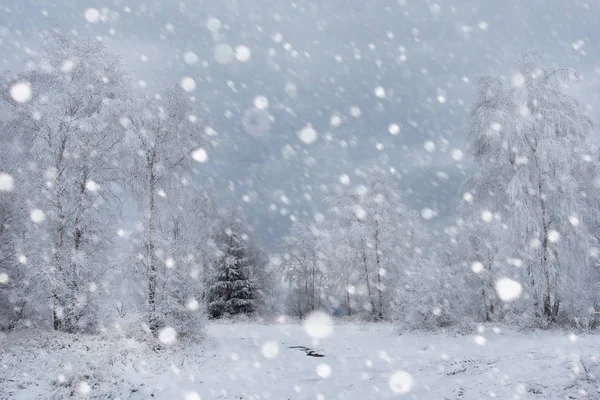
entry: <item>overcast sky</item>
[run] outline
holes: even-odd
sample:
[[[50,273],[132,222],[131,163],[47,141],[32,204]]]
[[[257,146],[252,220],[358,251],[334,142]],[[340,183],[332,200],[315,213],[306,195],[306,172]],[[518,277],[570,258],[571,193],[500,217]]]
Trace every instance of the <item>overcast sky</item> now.
[[[0,55],[4,69],[20,70],[40,42],[39,33],[51,21],[63,29],[105,40],[109,48],[121,56],[129,71],[132,86],[151,92],[190,76],[195,80],[198,118],[210,120],[219,137],[219,146],[210,152],[210,162],[202,165],[204,179],[212,179],[222,198],[243,204],[265,247],[277,250],[292,218],[310,221],[323,209],[322,198],[331,195],[345,173],[353,184],[361,183],[354,170],[374,163],[395,170],[407,204],[418,211],[427,206],[440,214],[430,223],[433,230],[452,220],[460,186],[471,170],[463,129],[474,97],[476,77],[486,74],[510,76],[511,68],[525,50],[540,50],[545,65],[576,68],[583,79],[569,90],[599,119],[598,21],[600,2],[576,0],[462,0],[437,2],[418,0],[330,0],[308,1],[256,0],[110,1],[78,0],[0,0]],[[298,133],[309,126],[317,132],[316,141],[307,144]],[[397,135],[390,134],[390,123],[401,127]],[[464,159],[459,161],[457,149],[465,153]]]

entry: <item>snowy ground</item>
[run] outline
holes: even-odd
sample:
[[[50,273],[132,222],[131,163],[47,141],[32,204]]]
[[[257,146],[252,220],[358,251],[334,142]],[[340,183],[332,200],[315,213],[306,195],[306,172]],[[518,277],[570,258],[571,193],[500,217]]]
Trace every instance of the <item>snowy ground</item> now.
[[[75,343],[69,335],[9,335],[0,340],[0,399],[56,398],[73,397],[137,399],[180,399],[185,400],[250,399],[386,399],[391,398],[436,399],[556,399],[575,398],[600,399],[600,336],[576,336],[561,332],[518,333],[488,328],[480,335],[452,336],[443,334],[429,335],[395,335],[390,324],[337,324],[328,338],[317,341],[309,336],[300,324],[265,325],[254,323],[213,323],[208,326],[206,343],[181,350],[154,351],[135,341],[124,339],[111,342],[92,337],[79,337]]]

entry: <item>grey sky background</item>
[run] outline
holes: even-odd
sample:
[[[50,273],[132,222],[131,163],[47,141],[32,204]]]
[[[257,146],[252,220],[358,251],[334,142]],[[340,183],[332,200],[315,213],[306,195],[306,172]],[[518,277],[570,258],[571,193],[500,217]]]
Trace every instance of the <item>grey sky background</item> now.
[[[195,80],[199,119],[209,119],[218,134],[219,146],[210,152],[210,162],[199,165],[203,179],[212,179],[223,200],[233,200],[243,205],[248,217],[267,249],[277,250],[293,216],[298,220],[313,220],[316,212],[324,212],[322,199],[333,193],[341,175],[347,174],[353,184],[361,183],[354,170],[373,164],[395,169],[407,204],[418,211],[427,206],[440,214],[430,224],[433,231],[453,220],[460,185],[471,171],[463,129],[474,97],[476,77],[486,74],[510,76],[511,68],[524,50],[540,50],[545,65],[577,68],[583,80],[569,89],[598,121],[600,1],[564,0],[465,0],[457,1],[387,0],[347,0],[291,1],[269,0],[154,1],[126,0],[101,1],[87,0],[0,0],[0,61],[4,70],[20,70],[40,43],[39,33],[50,20],[65,30],[103,39],[114,53],[120,54],[130,73],[132,86],[151,92],[188,76]],[[259,95],[269,100],[270,128],[259,137],[251,135],[244,125],[245,116],[257,114],[252,100]],[[221,64],[214,59],[216,45],[245,46],[251,51],[250,61]],[[308,146],[296,134],[309,123],[318,133],[318,140]],[[93,24],[84,17],[86,8],[98,9],[101,19]],[[222,22],[218,33],[211,32],[206,25],[211,17]],[[200,58],[196,64],[186,63],[184,53],[192,51]],[[394,136],[387,131],[390,123],[401,125],[401,133]],[[459,163],[450,156],[455,148],[466,153]],[[333,114],[342,118],[339,127],[330,125]],[[436,151],[425,151],[424,142],[433,141]],[[385,88],[385,98],[376,97],[375,87]],[[351,107],[359,107],[361,116],[352,116]]]

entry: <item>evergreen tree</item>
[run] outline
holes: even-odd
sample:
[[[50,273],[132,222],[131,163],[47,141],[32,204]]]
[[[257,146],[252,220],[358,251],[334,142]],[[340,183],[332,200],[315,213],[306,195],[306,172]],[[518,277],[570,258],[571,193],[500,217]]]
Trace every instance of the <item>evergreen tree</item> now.
[[[237,215],[236,210],[232,209],[229,222],[232,227],[226,229],[224,233],[217,238],[217,244],[222,254],[215,264],[214,275],[208,291],[209,300],[208,309],[210,318],[218,318],[226,315],[249,314],[254,312],[257,293],[256,283],[250,277],[251,265],[250,248],[247,242],[247,235],[241,233],[243,226],[240,219]]]

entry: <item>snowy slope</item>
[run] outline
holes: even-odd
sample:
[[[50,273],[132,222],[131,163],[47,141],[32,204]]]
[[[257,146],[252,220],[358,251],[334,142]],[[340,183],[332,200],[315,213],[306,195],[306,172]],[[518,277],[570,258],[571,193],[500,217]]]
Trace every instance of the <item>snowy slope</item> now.
[[[390,324],[337,324],[329,337],[318,341],[308,336],[302,326],[296,324],[264,325],[253,323],[213,323],[208,326],[208,339],[202,348],[195,346],[156,353],[135,342],[123,339],[111,345],[91,337],[79,337],[77,342],[65,343],[66,335],[37,342],[22,335],[4,337],[0,375],[0,398],[48,398],[50,392],[57,393],[57,376],[69,377],[79,368],[93,369],[94,362],[100,377],[90,376],[91,372],[77,375],[73,385],[75,397],[106,398],[111,393],[116,398],[144,399],[149,398],[195,400],[230,399],[258,400],[307,399],[386,399],[397,398],[420,399],[531,399],[600,398],[598,374],[600,370],[600,337],[591,335],[578,337],[561,332],[518,333],[488,328],[478,336],[418,335],[395,335]],[[56,361],[70,354],[74,366],[70,371]],[[82,390],[81,381],[90,383],[89,390]],[[309,350],[324,357],[307,356]]]

